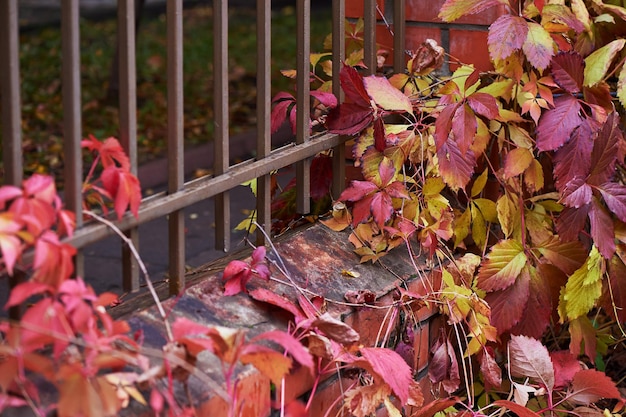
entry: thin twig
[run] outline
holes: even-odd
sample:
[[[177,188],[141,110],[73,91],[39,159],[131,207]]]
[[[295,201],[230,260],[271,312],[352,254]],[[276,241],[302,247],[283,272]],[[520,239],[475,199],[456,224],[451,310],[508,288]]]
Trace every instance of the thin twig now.
[[[173,334],[164,309],[162,304],[150,279],[147,269],[136,248],[130,239],[112,222],[89,210],[83,210],[83,213],[104,224],[112,230],[127,244],[138,264],[144,276],[144,278],[151,294],[156,304],[158,310],[163,320],[168,338],[170,342],[174,340]]]

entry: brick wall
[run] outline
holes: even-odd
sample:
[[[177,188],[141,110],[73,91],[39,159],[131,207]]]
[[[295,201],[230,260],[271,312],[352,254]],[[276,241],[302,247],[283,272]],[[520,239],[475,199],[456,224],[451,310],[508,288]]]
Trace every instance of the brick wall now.
[[[406,14],[406,50],[415,50],[427,37],[436,40],[451,56],[449,69],[454,70],[457,66],[454,59],[466,63],[473,64],[480,70],[489,70],[493,68],[490,62],[487,46],[487,33],[489,25],[501,15],[506,12],[504,6],[493,7],[481,13],[462,18],[452,23],[444,23],[437,17],[440,9],[446,0],[405,0]],[[378,43],[382,46],[391,51],[393,46],[392,37],[383,20],[379,14],[376,34]],[[346,0],[346,17],[356,19],[363,16],[363,0]],[[378,9],[385,15],[385,19],[393,26],[393,1],[377,0]],[[391,53],[387,63],[391,63],[392,58]]]

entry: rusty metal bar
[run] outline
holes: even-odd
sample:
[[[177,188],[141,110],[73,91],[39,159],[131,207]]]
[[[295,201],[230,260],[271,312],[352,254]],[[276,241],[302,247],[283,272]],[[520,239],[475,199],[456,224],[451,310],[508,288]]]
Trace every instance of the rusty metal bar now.
[[[377,68],[377,63],[376,54],[377,50],[376,45],[376,0],[364,0],[364,57],[363,61],[367,68],[365,72],[369,75],[374,74]]]
[[[119,221],[114,222],[122,231],[167,215],[173,212],[233,188],[244,182],[257,178],[306,158],[312,157],[318,153],[343,144],[347,138],[332,134],[325,133],[314,137],[304,144],[294,145],[289,145],[272,152],[266,159],[248,161],[231,167],[226,174],[210,178],[204,177],[188,182],[185,188],[175,193],[159,193],[145,199],[139,210],[139,221],[131,215],[127,214]],[[80,248],[113,234],[107,226],[99,224],[92,224],[76,231],[73,238],[64,240],[78,248]]]
[[[229,167],[229,110],[228,57],[228,2],[217,1],[213,3],[214,25],[214,54],[213,58],[214,70],[214,118],[215,134],[214,141],[215,151],[214,170],[216,176],[226,173]],[[227,190],[215,197],[215,229],[216,249],[228,251],[230,247],[230,196]]]
[[[406,11],[405,0],[394,0],[393,7],[393,19],[394,41],[394,73],[404,73],[406,67],[405,62],[405,46],[406,38],[405,40],[406,29],[405,31],[406,23]]]
[[[82,223],[82,166],[81,143],[82,137],[80,67],[80,39],[79,16],[79,0],[62,0],[62,18],[61,22],[62,42],[62,94],[64,142],[64,194],[66,207],[76,214],[76,226],[80,227]],[[84,277],[84,260],[80,251],[75,258],[75,275]]]
[[[332,44],[333,53],[332,62],[333,92],[337,98],[338,102],[342,101],[343,96],[339,79],[339,75],[343,61],[345,57],[345,2],[342,0],[333,0],[333,13]],[[337,199],[345,187],[345,166],[346,162],[345,153],[345,147],[343,144],[333,148],[333,158],[332,167],[333,171],[332,198]]]
[[[271,151],[271,35],[271,0],[257,0],[257,7],[257,158],[261,160],[270,155]],[[265,175],[257,179],[257,222],[269,236],[271,229],[271,175]],[[260,229],[257,233],[257,244],[264,244],[266,239]]]
[[[183,59],[182,0],[168,0],[166,13],[167,33],[167,77],[167,100],[168,112],[167,116],[168,130],[168,194],[175,194],[184,188],[184,145],[183,70]],[[184,228],[184,214],[182,206],[171,212],[168,219],[169,239],[169,288],[170,294],[179,294],[185,287],[185,251]]]
[[[310,9],[310,0],[298,0],[296,13],[297,19],[297,50],[296,54],[297,58],[296,103],[297,108],[296,127],[297,131],[296,136],[296,144],[303,144],[309,140],[310,132],[310,20],[311,16]],[[310,210],[310,160],[305,159],[296,163],[296,209],[299,214],[308,214]]]
[[[131,163],[131,172],[137,174],[137,145],[136,88],[135,7],[134,0],[118,0],[118,54],[119,93],[120,141]],[[132,256],[132,252],[127,245],[123,245],[122,250],[123,291],[139,291],[139,284],[140,274],[137,260]],[[139,243],[138,228],[132,228],[125,233],[134,246],[138,249]]]
[[[2,138],[4,175],[3,184],[20,185],[23,176],[22,149],[20,78],[19,51],[19,28],[17,0],[5,0],[0,3],[0,74],[0,89],[2,101]]]

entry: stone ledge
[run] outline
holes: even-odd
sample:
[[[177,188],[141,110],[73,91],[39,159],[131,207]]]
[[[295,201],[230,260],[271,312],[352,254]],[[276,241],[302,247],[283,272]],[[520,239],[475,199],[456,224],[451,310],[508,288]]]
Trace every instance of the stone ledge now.
[[[415,293],[422,287],[407,252],[400,247],[382,259],[382,264],[361,264],[348,239],[348,233],[331,231],[321,224],[317,224],[296,232],[284,240],[275,243],[276,250],[294,282],[302,288],[326,298],[328,312],[354,327],[361,336],[361,343],[370,346],[375,343],[380,325],[394,329],[397,323],[388,324],[387,309],[367,307],[356,308],[345,303],[344,296],[347,291],[365,289],[376,293],[376,306],[385,306],[393,303],[399,284]],[[205,325],[247,329],[248,338],[265,331],[276,329],[286,330],[290,316],[279,308],[257,302],[245,294],[228,297],[222,296],[223,288],[220,270],[211,269],[208,273],[196,274],[191,285],[179,298],[164,300],[163,305],[172,321],[178,317],[184,317]],[[154,306],[120,316],[127,319],[133,332],[141,330],[144,336],[144,346],[159,349],[166,343],[164,326],[156,308]],[[420,324],[413,348],[415,352],[414,359],[420,372],[427,368],[430,343],[437,337],[437,327],[429,325],[437,312],[432,308],[417,306],[410,312]],[[219,415],[225,404],[225,399],[207,391],[205,383],[192,376],[189,381],[189,390],[202,415]],[[247,366],[238,375],[240,388],[250,395],[261,392],[268,400],[270,385],[269,380]],[[261,287],[269,289],[294,301],[298,292],[290,286],[275,281],[265,282],[253,279],[248,285],[249,289]],[[311,389],[312,380],[297,375],[287,379],[287,397],[291,399],[301,396]],[[267,416],[270,412],[270,403],[257,395],[250,405],[245,408],[244,416]],[[203,364],[199,357],[198,366],[221,386],[222,382],[220,371],[212,372],[210,360]],[[357,272],[361,275],[354,279],[341,274],[344,270]],[[272,276],[287,281],[273,267]],[[277,255],[268,251],[268,257],[278,263]],[[181,402],[186,403],[186,399],[181,390]],[[132,408],[128,411],[136,416],[138,411]],[[336,388],[327,388],[327,392],[335,392]]]

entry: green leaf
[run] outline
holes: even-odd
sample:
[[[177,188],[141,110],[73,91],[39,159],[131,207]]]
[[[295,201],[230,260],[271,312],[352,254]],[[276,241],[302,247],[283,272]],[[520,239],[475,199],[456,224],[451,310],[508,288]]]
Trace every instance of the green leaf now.
[[[619,73],[617,87],[617,96],[619,100],[623,107],[626,107],[626,65],[623,65]]]
[[[594,245],[591,252],[583,265],[570,276],[567,283],[561,292],[559,306],[558,310],[561,321],[569,320],[573,320],[588,313],[594,306],[602,291],[602,283],[601,279],[605,269],[605,263],[603,258],[597,248]]]
[[[589,87],[597,84],[605,77],[610,66],[617,53],[623,48],[626,43],[626,39],[617,39],[597,50],[585,58],[584,85]]]
[[[493,291],[505,289],[514,283],[527,261],[527,257],[522,246],[518,241],[512,240],[505,240],[499,242],[493,246],[486,260],[482,264],[477,279],[477,286],[486,291]]]

